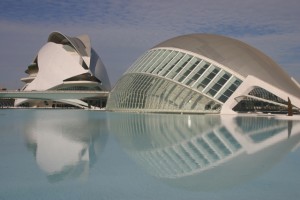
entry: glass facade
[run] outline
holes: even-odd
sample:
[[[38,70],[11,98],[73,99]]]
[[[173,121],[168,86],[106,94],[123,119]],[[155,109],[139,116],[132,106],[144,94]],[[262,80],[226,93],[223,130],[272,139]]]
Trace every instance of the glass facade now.
[[[127,74],[119,81],[123,84],[117,84],[114,90],[118,92],[113,91],[110,95],[108,104],[107,109],[117,110],[142,109],[142,110],[155,111],[182,112],[187,111],[192,112],[195,110],[200,110],[204,112],[219,112],[221,106],[220,103],[216,102],[209,98],[199,93],[179,84],[175,84],[171,81],[160,78],[154,76],[142,74]]]
[[[14,103],[15,99],[9,98],[2,98],[4,99],[0,99],[0,108],[13,107],[14,105]]]
[[[254,112],[275,113],[287,113],[288,102],[264,89],[259,87],[257,87],[252,90],[246,95],[237,98],[238,102],[239,101],[237,105],[233,108],[234,111],[241,112]],[[299,108],[298,108],[294,106],[292,108],[294,114],[296,114],[300,112]]]
[[[167,49],[152,49],[140,57],[128,70],[119,81],[111,93],[108,102],[107,109],[112,110],[147,110],[185,112],[219,112],[223,104],[237,88],[242,82],[242,80],[220,67],[214,65],[198,57],[180,51]]]

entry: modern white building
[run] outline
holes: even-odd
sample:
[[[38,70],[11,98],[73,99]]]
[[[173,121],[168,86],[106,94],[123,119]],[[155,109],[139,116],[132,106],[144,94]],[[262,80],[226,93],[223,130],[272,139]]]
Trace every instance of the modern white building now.
[[[177,37],[165,41],[150,49],[139,58],[133,64],[126,72],[117,83],[110,94],[108,101],[107,109],[114,111],[146,112],[217,113],[228,114],[240,112],[287,112],[288,98],[290,99],[294,112],[299,112],[300,104],[300,91],[299,84],[285,72],[270,58],[258,50],[238,40],[219,35],[205,34],[191,34]]]
[[[104,65],[97,54],[91,46],[90,40],[87,35],[83,35],[75,37],[70,37],[58,32],[54,32],[49,35],[47,43],[40,49],[32,64],[30,64],[25,72],[29,75],[21,79],[25,84],[21,91],[36,91],[59,90],[65,90],[106,91],[110,91],[111,88],[109,79]],[[41,107],[62,107],[66,106],[83,107],[93,106],[98,107],[104,107],[107,99],[97,99],[61,99],[57,100],[25,99],[17,99],[15,102],[15,106]]]

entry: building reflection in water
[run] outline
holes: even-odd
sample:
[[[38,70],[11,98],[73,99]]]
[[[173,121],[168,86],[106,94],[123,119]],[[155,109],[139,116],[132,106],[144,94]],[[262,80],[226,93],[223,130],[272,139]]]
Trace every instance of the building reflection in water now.
[[[86,180],[89,174],[89,170],[93,165],[99,155],[103,150],[107,139],[106,122],[106,118],[100,119],[92,116],[87,112],[75,112],[71,111],[67,112],[54,111],[50,111],[45,114],[45,112],[34,112],[31,116],[27,116],[30,118],[26,124],[24,131],[25,139],[27,147],[33,154],[40,169],[47,174],[48,182],[56,182],[69,179],[77,179]]]
[[[299,121],[291,121],[277,120],[271,117],[232,116],[228,115],[224,116],[214,115],[165,115],[143,114],[112,114],[109,121],[109,130],[116,135],[117,139],[127,153],[131,157],[150,174],[171,185],[192,190],[217,190],[223,188],[228,188],[254,178],[267,171],[277,163],[288,153],[298,145],[300,140],[300,125]]]

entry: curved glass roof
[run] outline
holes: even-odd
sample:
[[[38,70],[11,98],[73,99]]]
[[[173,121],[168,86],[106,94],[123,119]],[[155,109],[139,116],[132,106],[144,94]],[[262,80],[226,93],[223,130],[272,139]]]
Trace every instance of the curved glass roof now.
[[[198,91],[223,103],[228,99],[228,98],[243,81],[221,67],[212,64],[205,60],[187,53],[182,52],[178,50],[164,49],[154,49],[147,52],[126,72],[129,73],[147,73],[166,78],[168,80],[182,84]]]
[[[183,49],[208,58],[229,68],[233,71],[239,74],[245,78],[249,75],[256,77],[280,89],[296,96],[300,99],[299,87],[292,81],[290,76],[273,60],[268,56],[259,50],[239,40],[220,35],[208,34],[189,34],[187,35],[183,35],[166,40],[155,46],[155,48],[172,48]]]
[[[107,108],[113,110],[128,110],[136,109],[157,111],[198,112],[219,112],[221,105],[225,102],[241,83],[243,81],[221,67],[188,53],[175,49],[156,48],[150,50],[140,57],[125,74],[116,85],[111,94],[109,99]]]

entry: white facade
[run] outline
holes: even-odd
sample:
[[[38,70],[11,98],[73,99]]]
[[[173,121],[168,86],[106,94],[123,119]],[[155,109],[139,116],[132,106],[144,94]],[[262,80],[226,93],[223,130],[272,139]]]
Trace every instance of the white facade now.
[[[103,91],[109,91],[111,87],[107,73],[104,65],[95,51],[91,47],[89,36],[85,35],[74,37],[69,37],[58,32],[54,32],[49,35],[48,41],[39,51],[33,62],[26,71],[29,76],[21,79],[25,84],[22,90],[27,91],[63,90],[80,90]],[[49,104],[53,104],[53,102],[46,102],[42,100],[17,99],[15,105],[18,106],[27,103],[30,107],[39,106],[49,106]],[[79,107],[87,107],[88,103],[77,99],[62,99],[55,102],[56,103],[67,104]]]

